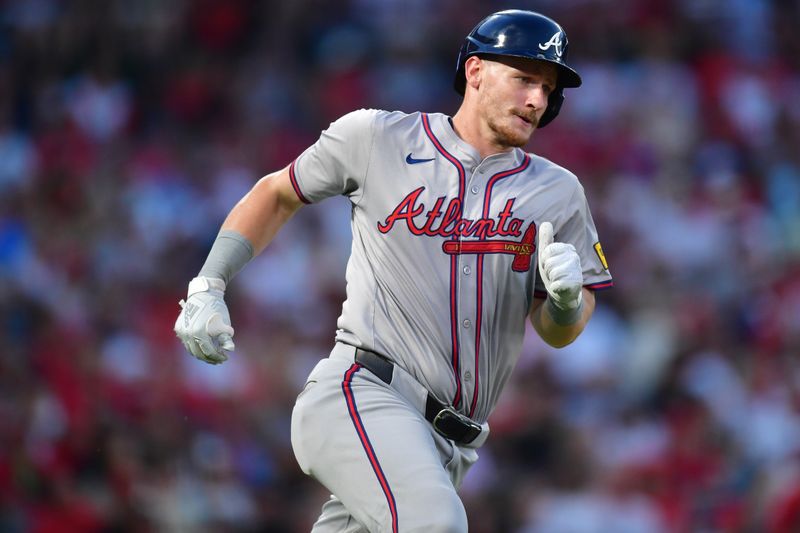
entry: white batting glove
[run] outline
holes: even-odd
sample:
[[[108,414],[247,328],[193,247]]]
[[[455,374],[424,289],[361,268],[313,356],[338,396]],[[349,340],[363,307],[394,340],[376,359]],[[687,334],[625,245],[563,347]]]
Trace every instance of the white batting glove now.
[[[229,358],[225,352],[233,351],[235,347],[232,337],[234,333],[230,320],[228,309],[224,300],[225,282],[221,279],[202,277],[195,277],[189,284],[187,298],[178,302],[182,308],[174,327],[176,334],[188,351],[195,357],[210,364],[220,364]]]
[[[547,291],[555,306],[563,310],[574,310],[580,307],[582,300],[583,275],[579,257],[573,245],[567,243],[553,242],[553,225],[549,222],[543,222],[539,228],[538,261],[539,273]]]

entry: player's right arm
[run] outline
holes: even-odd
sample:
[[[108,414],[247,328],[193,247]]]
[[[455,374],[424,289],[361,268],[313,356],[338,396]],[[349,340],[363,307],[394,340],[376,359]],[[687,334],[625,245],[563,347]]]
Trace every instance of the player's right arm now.
[[[235,205],[226,218],[199,275],[190,282],[186,301],[180,301],[182,309],[173,328],[189,353],[201,360],[211,364],[218,364],[227,360],[227,353],[235,348],[232,337],[234,333],[224,296],[227,283],[241,268],[270,243],[279,230],[303,204],[293,186],[290,176],[290,165],[282,170],[266,176],[259,180],[247,194]]]
[[[331,124],[329,128],[322,132],[318,141],[301,154],[292,165],[259,180],[247,194],[236,204],[227,217],[198,276],[190,282],[187,299],[175,324],[175,332],[190,353],[205,362],[216,364],[226,361],[228,352],[234,349],[233,334],[228,311],[224,301],[224,292],[228,283],[238,271],[269,244],[280,229],[304,203],[314,203],[335,195],[346,195],[354,204],[359,201],[368,167],[372,145],[375,120],[379,112],[374,110],[359,110],[348,114]]]
[[[290,178],[290,167],[288,166],[280,171],[268,175],[260,179],[246,195],[236,204],[227,217],[222,226],[221,230],[234,231],[246,238],[252,245],[254,255],[258,255],[272,240],[279,230],[303,204],[295,191]]]

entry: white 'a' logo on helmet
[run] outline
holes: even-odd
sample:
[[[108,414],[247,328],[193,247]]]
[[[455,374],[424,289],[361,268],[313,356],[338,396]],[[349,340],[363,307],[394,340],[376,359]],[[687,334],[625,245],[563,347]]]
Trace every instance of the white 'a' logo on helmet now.
[[[546,51],[551,47],[555,48],[556,57],[560,59],[563,52],[562,49],[563,42],[562,37],[562,32],[558,31],[545,43],[539,43],[539,47],[542,51]]]

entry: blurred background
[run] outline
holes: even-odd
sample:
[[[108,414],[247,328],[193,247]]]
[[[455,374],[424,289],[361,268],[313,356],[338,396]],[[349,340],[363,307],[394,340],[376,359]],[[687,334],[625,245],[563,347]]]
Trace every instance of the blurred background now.
[[[342,299],[350,236],[348,206],[341,198],[301,210],[267,251],[238,276],[228,292],[238,352],[222,367],[207,366],[186,354],[171,330],[188,282],[198,271],[227,212],[258,178],[291,162],[334,118],[361,107],[454,113],[460,102],[451,85],[458,48],[478,19],[505,7],[533,8],[558,19],[571,37],[570,63],[583,75],[584,87],[570,91],[559,119],[535,136],[529,148],[577,172],[585,187],[617,287],[599,294],[594,319],[577,343],[556,352],[529,334],[516,374],[491,420],[493,434],[462,489],[472,531],[549,533],[800,532],[800,4],[791,0],[551,0],[508,2],[465,0],[123,1],[0,0],[0,532],[307,532],[328,494],[298,470],[289,444],[289,415],[308,369],[329,352]]]

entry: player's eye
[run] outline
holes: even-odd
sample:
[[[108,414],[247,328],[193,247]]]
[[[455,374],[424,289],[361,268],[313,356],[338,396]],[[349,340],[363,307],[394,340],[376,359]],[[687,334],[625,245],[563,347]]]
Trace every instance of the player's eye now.
[[[519,83],[526,86],[531,86],[540,83],[543,91],[546,96],[548,96],[554,91],[554,86],[546,82],[540,82],[532,77],[526,76],[517,76],[516,78]]]

